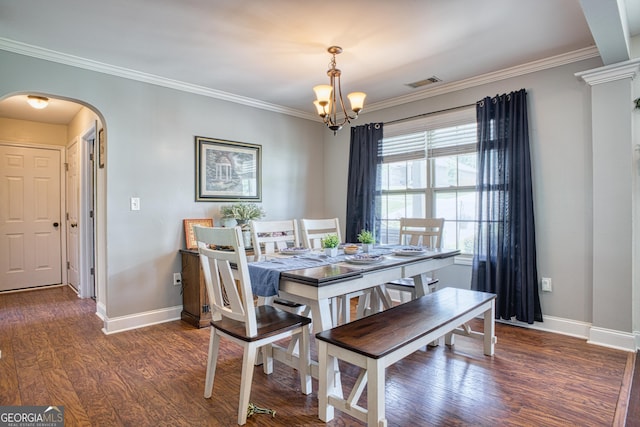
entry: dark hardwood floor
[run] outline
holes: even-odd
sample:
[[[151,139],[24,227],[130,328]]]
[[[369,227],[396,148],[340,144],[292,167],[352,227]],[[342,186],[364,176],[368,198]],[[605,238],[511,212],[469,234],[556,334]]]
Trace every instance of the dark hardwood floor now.
[[[241,350],[233,344],[223,343],[212,399],[203,399],[205,368],[209,335],[208,329],[195,329],[181,320],[106,336],[101,331],[102,323],[95,315],[95,301],[81,300],[67,287],[0,295],[0,405],[64,405],[66,426],[236,426]],[[457,336],[454,348],[439,347],[415,353],[387,369],[387,418],[390,426],[623,426],[629,400],[630,376],[628,365],[633,366],[634,354],[587,344],[580,339],[506,325],[496,324],[498,340],[495,357],[484,357],[481,342]],[[266,376],[257,366],[250,400],[260,406],[276,410],[276,417],[261,414],[250,417],[247,426],[325,426],[317,417],[317,382],[310,396],[300,394],[298,377],[292,369],[276,363],[274,375]],[[328,426],[357,426],[363,423],[336,411],[336,418]],[[345,385],[353,384],[358,371],[343,364],[342,380]]]

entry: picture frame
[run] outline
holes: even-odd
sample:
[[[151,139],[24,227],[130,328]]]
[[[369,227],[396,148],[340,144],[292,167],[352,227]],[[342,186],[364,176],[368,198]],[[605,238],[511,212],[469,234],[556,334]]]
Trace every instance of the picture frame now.
[[[98,133],[98,164],[99,168],[104,168],[105,164],[105,147],[104,128],[101,128]]]
[[[193,227],[195,225],[200,225],[208,227],[213,227],[213,218],[202,218],[200,219],[184,219],[183,221],[185,233],[185,241],[187,250],[197,249],[197,241],[196,243]]]
[[[212,201],[229,202],[248,201],[261,202],[261,145],[197,136],[195,140],[196,157],[195,174],[196,201]]]

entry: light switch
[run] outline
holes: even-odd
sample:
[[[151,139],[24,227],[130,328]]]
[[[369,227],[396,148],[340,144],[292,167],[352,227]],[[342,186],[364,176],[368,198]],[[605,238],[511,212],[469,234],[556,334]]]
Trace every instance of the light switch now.
[[[130,207],[132,211],[136,211],[140,210],[140,198],[136,197],[132,197],[130,200]]]

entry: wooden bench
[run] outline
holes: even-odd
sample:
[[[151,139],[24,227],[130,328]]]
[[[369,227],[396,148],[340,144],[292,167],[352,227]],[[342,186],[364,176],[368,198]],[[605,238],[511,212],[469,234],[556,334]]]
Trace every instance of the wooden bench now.
[[[387,367],[440,337],[445,336],[447,343],[452,343],[452,334],[457,333],[484,338],[484,355],[493,356],[495,343],[495,294],[452,288],[446,288],[376,314],[316,334],[318,346],[319,368],[319,418],[326,423],[334,418],[334,407],[372,426],[382,427],[387,425],[385,414],[385,371]],[[347,399],[333,393],[336,377],[340,374],[333,371],[336,358],[364,368]],[[484,333],[475,332],[459,326],[482,314],[484,315]],[[358,405],[358,400],[367,386],[367,408]]]

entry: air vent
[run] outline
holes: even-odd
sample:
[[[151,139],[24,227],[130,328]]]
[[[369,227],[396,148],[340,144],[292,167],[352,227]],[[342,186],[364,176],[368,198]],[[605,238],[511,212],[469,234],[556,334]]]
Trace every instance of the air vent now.
[[[442,81],[441,79],[435,76],[432,76],[432,77],[419,81],[411,83],[405,84],[408,86],[413,88],[417,88]]]

